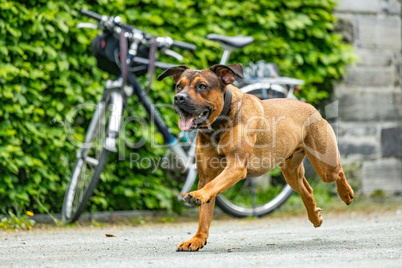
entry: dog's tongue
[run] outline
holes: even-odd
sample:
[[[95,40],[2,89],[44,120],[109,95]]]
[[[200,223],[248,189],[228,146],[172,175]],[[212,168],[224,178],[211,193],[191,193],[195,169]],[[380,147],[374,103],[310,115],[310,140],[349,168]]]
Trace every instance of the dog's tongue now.
[[[194,118],[192,117],[188,117],[188,118],[184,116],[182,116],[179,120],[178,124],[180,129],[180,130],[185,131],[190,129],[193,123]]]

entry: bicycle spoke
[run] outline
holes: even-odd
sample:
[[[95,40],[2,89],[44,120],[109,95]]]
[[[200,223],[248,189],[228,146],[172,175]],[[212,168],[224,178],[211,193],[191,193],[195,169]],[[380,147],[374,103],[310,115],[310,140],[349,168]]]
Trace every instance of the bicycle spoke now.
[[[251,178],[249,179],[250,183],[249,182],[250,186],[251,201],[252,205],[253,217],[257,217],[256,209],[257,207],[256,201],[255,184],[254,178]]]

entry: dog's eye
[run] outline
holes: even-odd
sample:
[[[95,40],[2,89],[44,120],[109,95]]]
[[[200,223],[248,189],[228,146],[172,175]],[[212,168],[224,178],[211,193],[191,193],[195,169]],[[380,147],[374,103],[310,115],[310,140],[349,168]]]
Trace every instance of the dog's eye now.
[[[181,91],[183,88],[181,84],[178,84],[176,87],[177,92],[178,91]]]
[[[204,90],[208,87],[204,84],[200,84],[199,87],[199,89]]]

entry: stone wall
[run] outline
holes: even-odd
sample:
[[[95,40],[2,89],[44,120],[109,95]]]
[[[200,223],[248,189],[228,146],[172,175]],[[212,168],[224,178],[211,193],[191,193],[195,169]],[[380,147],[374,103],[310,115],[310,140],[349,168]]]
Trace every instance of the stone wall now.
[[[354,66],[349,68],[348,73],[343,80],[335,89],[335,97],[339,102],[338,129],[338,136],[339,146],[345,168],[359,181],[360,191],[365,194],[369,195],[379,190],[393,194],[402,194],[401,127],[402,105],[401,99],[402,65],[401,32],[401,0],[340,0],[335,14],[339,21],[338,25],[344,36],[345,40],[352,43],[360,59]]]

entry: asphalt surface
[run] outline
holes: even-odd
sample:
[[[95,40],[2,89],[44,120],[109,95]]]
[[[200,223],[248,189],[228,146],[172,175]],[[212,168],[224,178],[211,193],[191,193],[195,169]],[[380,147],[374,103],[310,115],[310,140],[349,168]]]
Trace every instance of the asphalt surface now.
[[[204,267],[358,267],[402,267],[402,210],[368,213],[334,213],[323,211],[324,223],[320,228],[315,229],[306,217],[276,218],[267,217],[259,220],[214,220],[207,246],[198,252],[175,252],[177,244],[192,237],[197,227],[196,221],[188,223],[161,223],[136,226],[79,227],[56,228],[18,232],[0,232],[0,267],[7,267]],[[118,237],[106,237],[106,234],[112,234]]]

